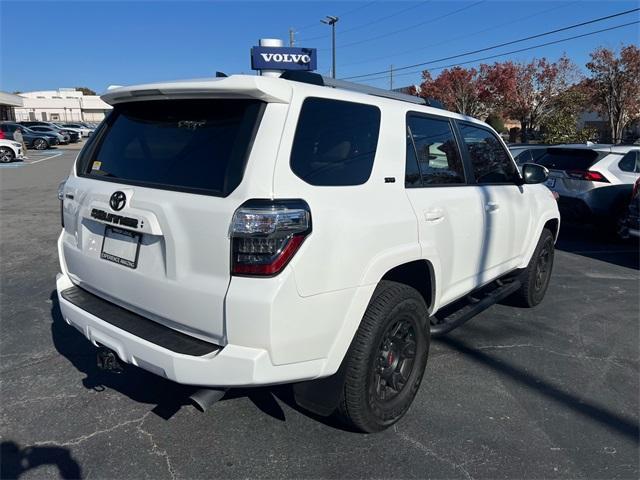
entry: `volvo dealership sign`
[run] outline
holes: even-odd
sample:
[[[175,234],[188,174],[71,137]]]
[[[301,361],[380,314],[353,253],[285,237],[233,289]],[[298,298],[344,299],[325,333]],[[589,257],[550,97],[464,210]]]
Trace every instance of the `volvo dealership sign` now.
[[[253,70],[303,70],[312,71],[317,68],[317,56],[316,49],[312,48],[278,47],[254,46],[251,50],[251,65]]]

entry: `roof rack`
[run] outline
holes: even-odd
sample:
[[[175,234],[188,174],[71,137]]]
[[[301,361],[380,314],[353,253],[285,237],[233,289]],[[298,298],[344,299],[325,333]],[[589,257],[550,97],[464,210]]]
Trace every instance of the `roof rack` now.
[[[353,91],[386,98],[417,104],[429,106],[442,109],[443,107],[439,101],[415,96],[394,91],[382,89],[352,82],[326,77],[316,73],[304,71],[285,71],[279,76],[281,78],[292,81]]]

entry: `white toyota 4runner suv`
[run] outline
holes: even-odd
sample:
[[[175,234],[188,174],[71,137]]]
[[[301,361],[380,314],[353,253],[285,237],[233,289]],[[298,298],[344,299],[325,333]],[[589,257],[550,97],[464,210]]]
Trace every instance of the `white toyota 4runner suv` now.
[[[98,358],[105,368],[118,368],[123,361],[177,382],[200,387],[192,398],[204,409],[231,387],[292,383],[297,403],[321,416],[335,412],[351,426],[366,432],[380,431],[402,418],[415,396],[424,374],[431,336],[446,333],[508,295],[527,307],[541,302],[550,278],[559,219],[556,201],[545,185],[547,170],[535,164],[523,165],[522,177],[501,138],[483,122],[427,105],[423,99],[328,79],[312,73],[286,73],[279,77],[243,76],[141,85],[110,90],[102,98],[115,108],[83,148],[68,179],[60,188],[63,228],[58,244],[61,271],[56,282],[62,317],[100,348]]]

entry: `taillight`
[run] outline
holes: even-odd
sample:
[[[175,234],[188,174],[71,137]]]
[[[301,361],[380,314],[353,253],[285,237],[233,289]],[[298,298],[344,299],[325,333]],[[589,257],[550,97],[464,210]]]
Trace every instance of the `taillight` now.
[[[308,205],[303,200],[250,200],[237,209],[233,217],[230,229],[231,245],[232,243],[231,274],[238,275],[272,276],[279,273],[288,263],[295,254],[305,239],[311,232],[311,215]]]
[[[609,181],[600,173],[596,171],[571,170],[566,173],[572,178],[590,181],[598,182],[602,182],[609,183]]]
[[[640,178],[638,178],[635,182],[632,189],[632,199],[636,199],[635,198],[638,193],[640,189]]]
[[[0,130],[0,139],[6,139],[4,132]]]

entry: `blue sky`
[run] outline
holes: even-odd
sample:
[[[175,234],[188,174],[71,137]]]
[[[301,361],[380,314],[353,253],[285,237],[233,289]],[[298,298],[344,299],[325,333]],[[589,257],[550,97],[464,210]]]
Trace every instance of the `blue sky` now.
[[[290,26],[295,29],[299,46],[318,48],[318,72],[328,73],[330,66],[330,29],[318,21],[325,15],[340,16],[337,26],[337,73],[339,78],[383,70],[455,55],[638,7],[638,1],[456,1],[300,1],[294,2],[250,1],[135,1],[34,2],[23,0],[18,2],[0,1],[0,89],[4,91],[28,91],[85,85],[101,93],[110,84],[126,85],[151,81],[211,76],[217,69],[229,73],[250,73],[249,49],[262,37],[287,39]],[[565,52],[578,66],[583,67],[591,50],[601,45],[616,49],[622,44],[639,43],[638,24],[628,27],[498,58],[524,61],[544,56],[554,60]],[[639,14],[635,13],[530,41],[430,65],[434,67],[467,61],[638,20]],[[394,87],[419,82],[419,72],[395,77]],[[366,80],[370,85],[388,87],[389,82],[385,74],[380,80]]]

